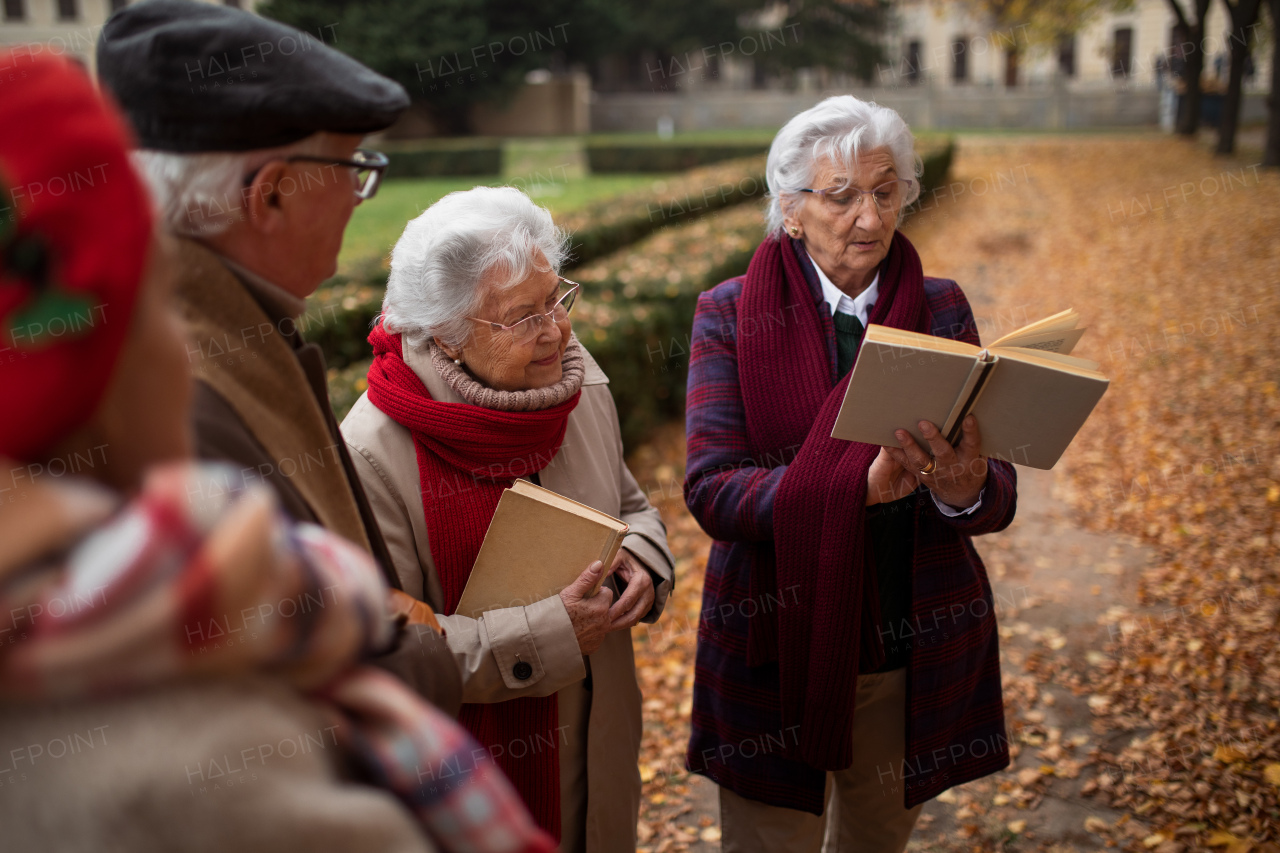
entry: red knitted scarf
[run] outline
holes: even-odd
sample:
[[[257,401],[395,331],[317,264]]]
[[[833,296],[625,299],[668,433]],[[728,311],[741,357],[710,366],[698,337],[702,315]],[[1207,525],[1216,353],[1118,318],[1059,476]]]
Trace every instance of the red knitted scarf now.
[[[829,437],[848,384],[848,376],[835,383],[826,338],[829,323],[818,313],[827,306],[813,295],[792,241],[769,238],[760,245],[749,266],[738,306],[738,367],[750,444],[758,458],[793,458],[774,497],[774,559],[764,549],[751,577],[752,600],[766,601],[769,593],[795,605],[774,609],[775,617],[750,620],[748,660],[753,664],[778,660],[783,726],[799,725],[798,757],[816,769],[845,769],[852,763],[852,729],[857,675],[881,665],[883,655],[875,636],[878,607],[869,538],[864,535],[866,478],[879,447]],[[924,296],[921,261],[907,237],[896,233],[881,268],[878,297],[868,322],[921,332],[929,331],[930,319]]]
[[[389,334],[378,324],[368,338],[376,355],[368,373],[369,401],[395,421],[410,430],[414,440],[431,552],[443,589],[445,614],[454,614],[502,492],[517,478],[540,470],[555,456],[565,435],[568,417],[579,401],[580,392],[556,407],[528,412],[508,412],[433,400],[422,382],[402,358],[401,336]],[[560,815],[557,698],[521,698],[493,704],[463,704],[458,720],[487,749],[512,782],[541,827],[560,840]]]

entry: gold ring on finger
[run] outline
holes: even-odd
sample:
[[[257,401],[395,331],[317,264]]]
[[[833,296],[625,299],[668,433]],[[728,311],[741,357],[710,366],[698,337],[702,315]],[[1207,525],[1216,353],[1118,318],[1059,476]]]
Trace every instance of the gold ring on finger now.
[[[927,466],[919,470],[919,474],[924,475],[932,475],[936,470],[937,466],[936,457],[930,460]]]

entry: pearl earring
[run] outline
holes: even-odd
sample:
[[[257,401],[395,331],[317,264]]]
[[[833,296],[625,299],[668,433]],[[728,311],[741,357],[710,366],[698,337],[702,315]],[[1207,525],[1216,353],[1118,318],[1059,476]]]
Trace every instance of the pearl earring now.
[[[453,361],[455,365],[461,366],[462,362],[461,358],[454,358]]]

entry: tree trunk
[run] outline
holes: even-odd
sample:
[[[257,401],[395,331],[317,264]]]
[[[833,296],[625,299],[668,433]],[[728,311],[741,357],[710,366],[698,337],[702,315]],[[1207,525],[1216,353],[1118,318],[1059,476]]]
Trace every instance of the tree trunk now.
[[[1201,77],[1203,70],[1203,53],[1201,47],[1203,40],[1203,24],[1198,24],[1190,30],[1196,46],[1185,59],[1184,85],[1185,89],[1180,104],[1176,131],[1183,136],[1195,136],[1199,128],[1201,108]]]
[[[1269,9],[1272,27],[1272,59],[1271,90],[1268,101],[1269,113],[1268,129],[1264,152],[1263,166],[1280,167],[1280,0],[1270,0]]]
[[[1184,54],[1185,67],[1183,72],[1184,90],[1179,109],[1176,130],[1178,134],[1193,137],[1197,134],[1200,122],[1201,102],[1201,77],[1204,67],[1204,40],[1205,22],[1210,0],[1195,0],[1195,21],[1186,21],[1190,50]],[[1178,0],[1168,0],[1176,7]],[[1186,19],[1178,9],[1180,19]]]
[[[1228,85],[1224,99],[1219,127],[1219,137],[1216,154],[1227,155],[1234,153],[1236,131],[1239,123],[1240,106],[1242,97],[1242,84],[1245,65],[1250,53],[1252,29],[1257,20],[1260,6],[1260,0],[1239,0],[1234,6],[1227,4],[1232,20],[1232,28],[1230,36],[1230,68]]]

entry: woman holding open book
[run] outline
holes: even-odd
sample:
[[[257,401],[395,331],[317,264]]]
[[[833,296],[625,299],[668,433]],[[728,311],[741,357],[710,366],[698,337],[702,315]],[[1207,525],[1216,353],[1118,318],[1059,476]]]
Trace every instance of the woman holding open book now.
[[[719,783],[724,851],[902,851],[924,800],[1007,765],[996,629],[990,585],[970,538],[1008,526],[1014,515],[1016,479],[1011,465],[983,457],[979,427],[970,416],[955,448],[929,423],[899,425],[919,429],[929,446],[918,445],[904,429],[895,433],[900,446],[884,448],[830,437],[866,325],[873,324],[979,342],[970,308],[956,282],[924,276],[918,254],[897,228],[906,207],[918,196],[919,162],[908,127],[893,110],[847,96],[830,98],[792,119],[776,136],[768,156],[768,232],[745,273],[702,294],[694,323],[687,403],[687,505],[715,542],[708,563],[698,646],[689,767]]]
[[[673,584],[673,563],[662,522],[624,463],[617,415],[605,376],[573,335],[568,317],[579,286],[559,276],[567,241],[548,213],[515,188],[479,188],[447,195],[408,225],[394,249],[382,320],[369,336],[375,352],[367,390],[341,426],[406,591],[433,606],[464,675],[464,704],[460,719],[510,777],[541,826],[558,838],[564,851],[634,851],[640,789],[638,762],[642,715],[629,628],[658,619]],[[501,496],[518,479],[526,479],[630,525],[613,565],[572,566],[576,580],[558,594],[470,616],[456,612]]]

